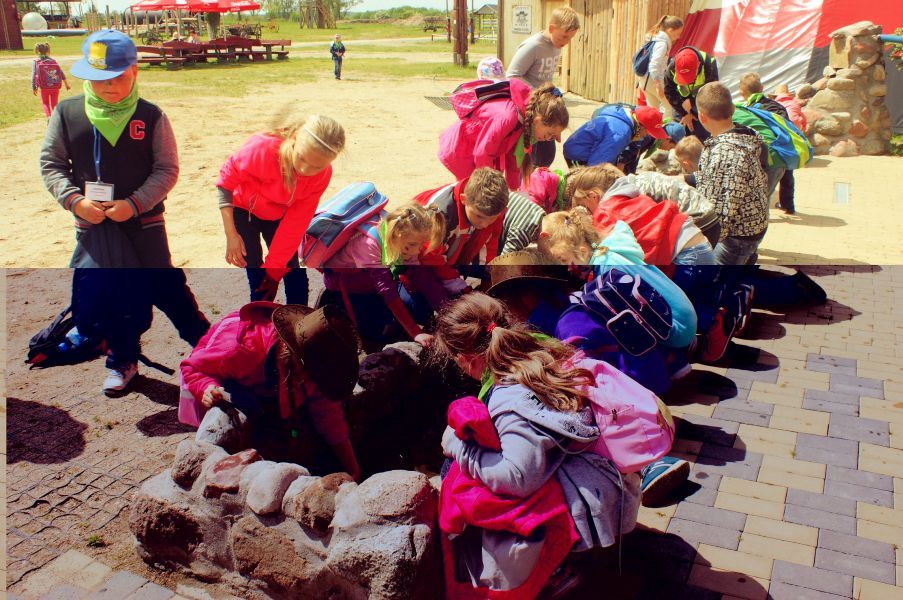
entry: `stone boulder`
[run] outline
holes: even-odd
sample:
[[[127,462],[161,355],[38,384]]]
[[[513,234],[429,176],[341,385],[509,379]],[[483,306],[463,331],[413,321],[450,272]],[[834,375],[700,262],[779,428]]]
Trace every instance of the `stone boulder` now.
[[[171,472],[172,480],[183,488],[190,488],[202,473],[205,461],[212,456],[217,456],[221,459],[227,457],[227,452],[222,448],[216,445],[204,442],[199,443],[193,440],[186,439],[181,442],[177,448],[175,459]]]
[[[848,110],[854,106],[855,100],[855,94],[847,91],[839,91],[827,89],[818,92],[809,102],[809,107],[823,109],[829,112],[836,112]]]
[[[857,78],[863,76],[864,71],[854,65],[849,67],[845,69],[841,69],[837,71],[837,77],[842,78],[852,79]]]
[[[876,63],[880,57],[880,54],[874,53],[867,57],[857,59],[854,63],[856,67],[864,71]]]
[[[253,449],[249,449],[227,457],[212,465],[205,474],[205,481],[204,496],[215,497],[225,492],[237,492],[239,488],[243,471],[250,464],[261,460],[261,456]]]
[[[884,82],[886,79],[886,74],[885,67],[880,64],[875,65],[872,71],[872,75],[873,79],[877,82]]]
[[[416,365],[420,365],[422,360],[425,355],[423,346],[415,342],[401,341],[384,346],[383,350],[387,350],[391,349],[400,351],[406,354]]]
[[[827,84],[827,88],[831,90],[842,91],[854,90],[856,86],[856,82],[854,80],[840,77],[836,77],[828,80]]]
[[[815,133],[827,136],[837,136],[843,134],[843,127],[838,119],[837,119],[832,115],[828,115],[817,120],[814,124],[812,129]]]
[[[402,395],[411,393],[419,387],[419,374],[417,364],[408,353],[396,348],[387,348],[382,351],[370,354],[361,361],[358,384],[367,391],[382,395]]]
[[[323,477],[314,479],[310,482],[304,481],[302,489],[296,493],[287,492],[283,508],[286,515],[292,517],[302,525],[315,531],[321,535],[325,535],[328,531],[334,515],[336,506],[336,497],[341,486],[348,483],[353,483],[351,477],[345,473],[334,473]]]
[[[832,146],[828,153],[832,156],[838,157],[857,156],[860,154],[858,144],[851,140],[841,140]]]
[[[878,35],[881,31],[881,27],[876,25],[869,21],[860,21],[838,29],[830,33],[828,37],[837,38],[842,38],[866,35]]]
[[[262,515],[274,513],[281,510],[284,496],[288,488],[298,477],[310,475],[309,471],[301,466],[289,463],[278,463],[257,475],[251,482],[246,498],[247,505],[255,514]]]
[[[883,97],[887,95],[887,85],[883,83],[879,83],[869,87],[868,92],[869,96],[878,97]]]
[[[228,404],[214,406],[209,409],[200,424],[194,440],[198,443],[205,442],[217,445],[225,449],[228,453],[233,454],[250,447],[250,431],[247,418],[241,411]]]
[[[814,154],[818,155],[822,155],[827,154],[829,149],[830,149],[831,143],[830,139],[820,134],[814,134],[812,137],[812,142]]]
[[[886,139],[878,140],[871,139],[863,141],[859,152],[864,155],[879,155],[887,153],[887,143]]]
[[[868,125],[857,119],[858,120],[854,120],[848,132],[851,136],[859,138],[863,138],[869,133],[869,129]]]
[[[425,475],[414,471],[390,471],[377,474],[364,481],[355,491],[362,510],[368,515],[398,523],[429,523],[434,519],[437,511],[437,501],[435,493]]]
[[[311,586],[314,573],[308,561],[297,553],[291,540],[275,528],[266,527],[253,517],[246,516],[235,522],[231,529],[230,536],[234,554],[236,570],[244,577],[265,582],[280,597],[296,598],[301,600],[322,598],[322,591]]]

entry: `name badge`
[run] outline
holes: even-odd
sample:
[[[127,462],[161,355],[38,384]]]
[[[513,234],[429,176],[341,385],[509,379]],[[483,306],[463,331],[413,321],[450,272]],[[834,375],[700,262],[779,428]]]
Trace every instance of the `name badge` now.
[[[85,197],[90,200],[101,202],[112,202],[114,199],[114,185],[101,182],[85,182]]]

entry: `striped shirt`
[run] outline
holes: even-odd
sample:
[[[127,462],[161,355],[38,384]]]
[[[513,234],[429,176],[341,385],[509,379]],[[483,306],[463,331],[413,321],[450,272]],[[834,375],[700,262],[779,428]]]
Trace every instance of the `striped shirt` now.
[[[503,221],[499,245],[500,250],[499,255],[511,252],[522,250],[538,239],[541,223],[545,213],[541,207],[534,203],[526,196],[518,192],[509,192],[509,200],[507,210]]]

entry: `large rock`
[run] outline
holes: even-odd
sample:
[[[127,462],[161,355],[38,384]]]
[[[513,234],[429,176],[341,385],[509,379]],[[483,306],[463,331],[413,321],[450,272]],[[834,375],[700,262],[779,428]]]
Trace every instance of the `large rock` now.
[[[310,590],[310,584],[313,573],[308,561],[297,553],[291,540],[282,533],[273,528],[263,526],[255,517],[246,516],[238,520],[231,529],[231,540],[236,568],[244,577],[262,581],[279,594],[277,597],[287,596],[298,599],[317,598],[316,590]]]
[[[831,140],[825,136],[821,134],[816,133],[812,138],[812,143],[814,147],[826,147],[825,149],[830,146]]]
[[[420,365],[423,357],[424,357],[424,347],[415,342],[405,341],[400,341],[384,346],[383,350],[387,350],[391,349],[401,351],[411,358],[411,359],[415,364]]]
[[[848,132],[851,136],[859,138],[863,138],[868,134],[869,130],[868,125],[857,119],[852,124]]]
[[[828,153],[832,156],[839,157],[857,156],[860,153],[858,144],[851,140],[841,140],[832,146]]]
[[[205,475],[205,484],[204,495],[208,497],[216,497],[225,492],[238,491],[242,473],[249,464],[262,459],[255,449],[249,449],[222,459],[210,467]]]
[[[361,361],[358,382],[361,387],[371,392],[379,394],[389,394],[396,395],[410,393],[419,387],[419,376],[417,364],[407,352],[394,348],[387,348],[382,351],[370,354]]]
[[[879,53],[874,53],[869,56],[857,59],[854,63],[855,66],[863,71],[868,68],[875,64],[880,57]]]
[[[209,409],[200,424],[194,441],[212,443],[225,449],[228,453],[233,454],[250,447],[250,432],[246,416],[233,406],[229,405],[218,406]]]
[[[871,121],[872,115],[872,110],[866,105],[860,109],[858,116],[859,120],[866,122]]]
[[[823,68],[823,78],[834,78],[838,70],[833,67],[828,65]]]
[[[301,466],[289,463],[279,463],[258,474],[251,483],[246,498],[247,506],[258,515],[264,515],[274,513],[281,510],[283,498],[291,483],[299,477],[310,475],[309,471]]]
[[[859,152],[864,155],[881,155],[887,153],[887,143],[883,140],[877,140],[871,139],[863,142]]]
[[[205,461],[211,456],[217,456],[223,458],[227,455],[226,451],[219,446],[204,442],[200,443],[186,439],[181,442],[177,448],[175,459],[171,472],[172,479],[183,488],[190,488],[197,479],[201,475]]]
[[[437,543],[430,526],[423,524],[413,525],[400,525],[392,527],[361,531],[357,536],[334,539],[330,546],[326,563],[332,571],[357,584],[367,592],[367,597],[373,600],[433,599],[442,597],[442,580]]]
[[[883,83],[875,84],[868,88],[868,95],[875,97],[883,97],[887,95],[887,85]]]
[[[823,77],[811,85],[816,92],[824,90],[827,88],[827,83],[828,79]]]
[[[850,92],[826,89],[817,93],[810,101],[809,105],[813,108],[818,108],[823,109],[829,112],[836,112],[848,110],[853,107],[855,100],[855,96]]]
[[[827,88],[831,90],[837,90],[841,91],[854,90],[856,86],[855,80],[838,77],[828,79]]]
[[[869,21],[860,21],[838,29],[830,33],[829,37],[835,38],[844,37],[842,38],[866,35],[877,35],[881,33],[881,27]]]
[[[304,526],[314,530],[321,535],[327,533],[335,512],[336,502],[336,496],[341,486],[352,481],[351,477],[345,473],[334,473],[305,484],[302,490],[284,503],[284,512]]]
[[[812,130],[816,133],[828,136],[837,136],[843,134],[843,127],[839,120],[832,116],[824,116],[816,121]]]
[[[855,66],[850,67],[845,69],[841,69],[837,71],[837,78],[845,78],[849,79],[861,77],[864,73],[863,70]]]
[[[437,503],[435,493],[425,475],[417,472],[399,470],[376,474],[365,481],[355,490],[362,509],[366,514],[399,523],[429,523],[435,518]]]
[[[850,112],[837,112],[830,115],[835,119],[842,125],[847,125],[850,121],[852,117]]]

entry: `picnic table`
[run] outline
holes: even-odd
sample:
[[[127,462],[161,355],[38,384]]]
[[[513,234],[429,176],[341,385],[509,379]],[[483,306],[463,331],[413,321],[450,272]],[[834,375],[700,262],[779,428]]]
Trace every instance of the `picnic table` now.
[[[267,60],[272,60],[274,54],[277,59],[284,59],[288,58],[289,51],[284,48],[287,46],[291,46],[292,40],[261,40],[257,43],[264,48]],[[274,50],[277,45],[280,49],[278,50]]]
[[[144,45],[136,47],[139,53],[138,63],[157,65],[161,64],[170,68],[175,68],[187,63],[202,62],[214,58],[219,62],[244,59],[253,61],[272,60],[274,56],[278,59],[288,58],[288,51],[284,48],[291,45],[291,40],[255,40],[237,36],[228,36],[224,38],[218,38],[199,44],[181,41],[171,41],[156,45]]]

